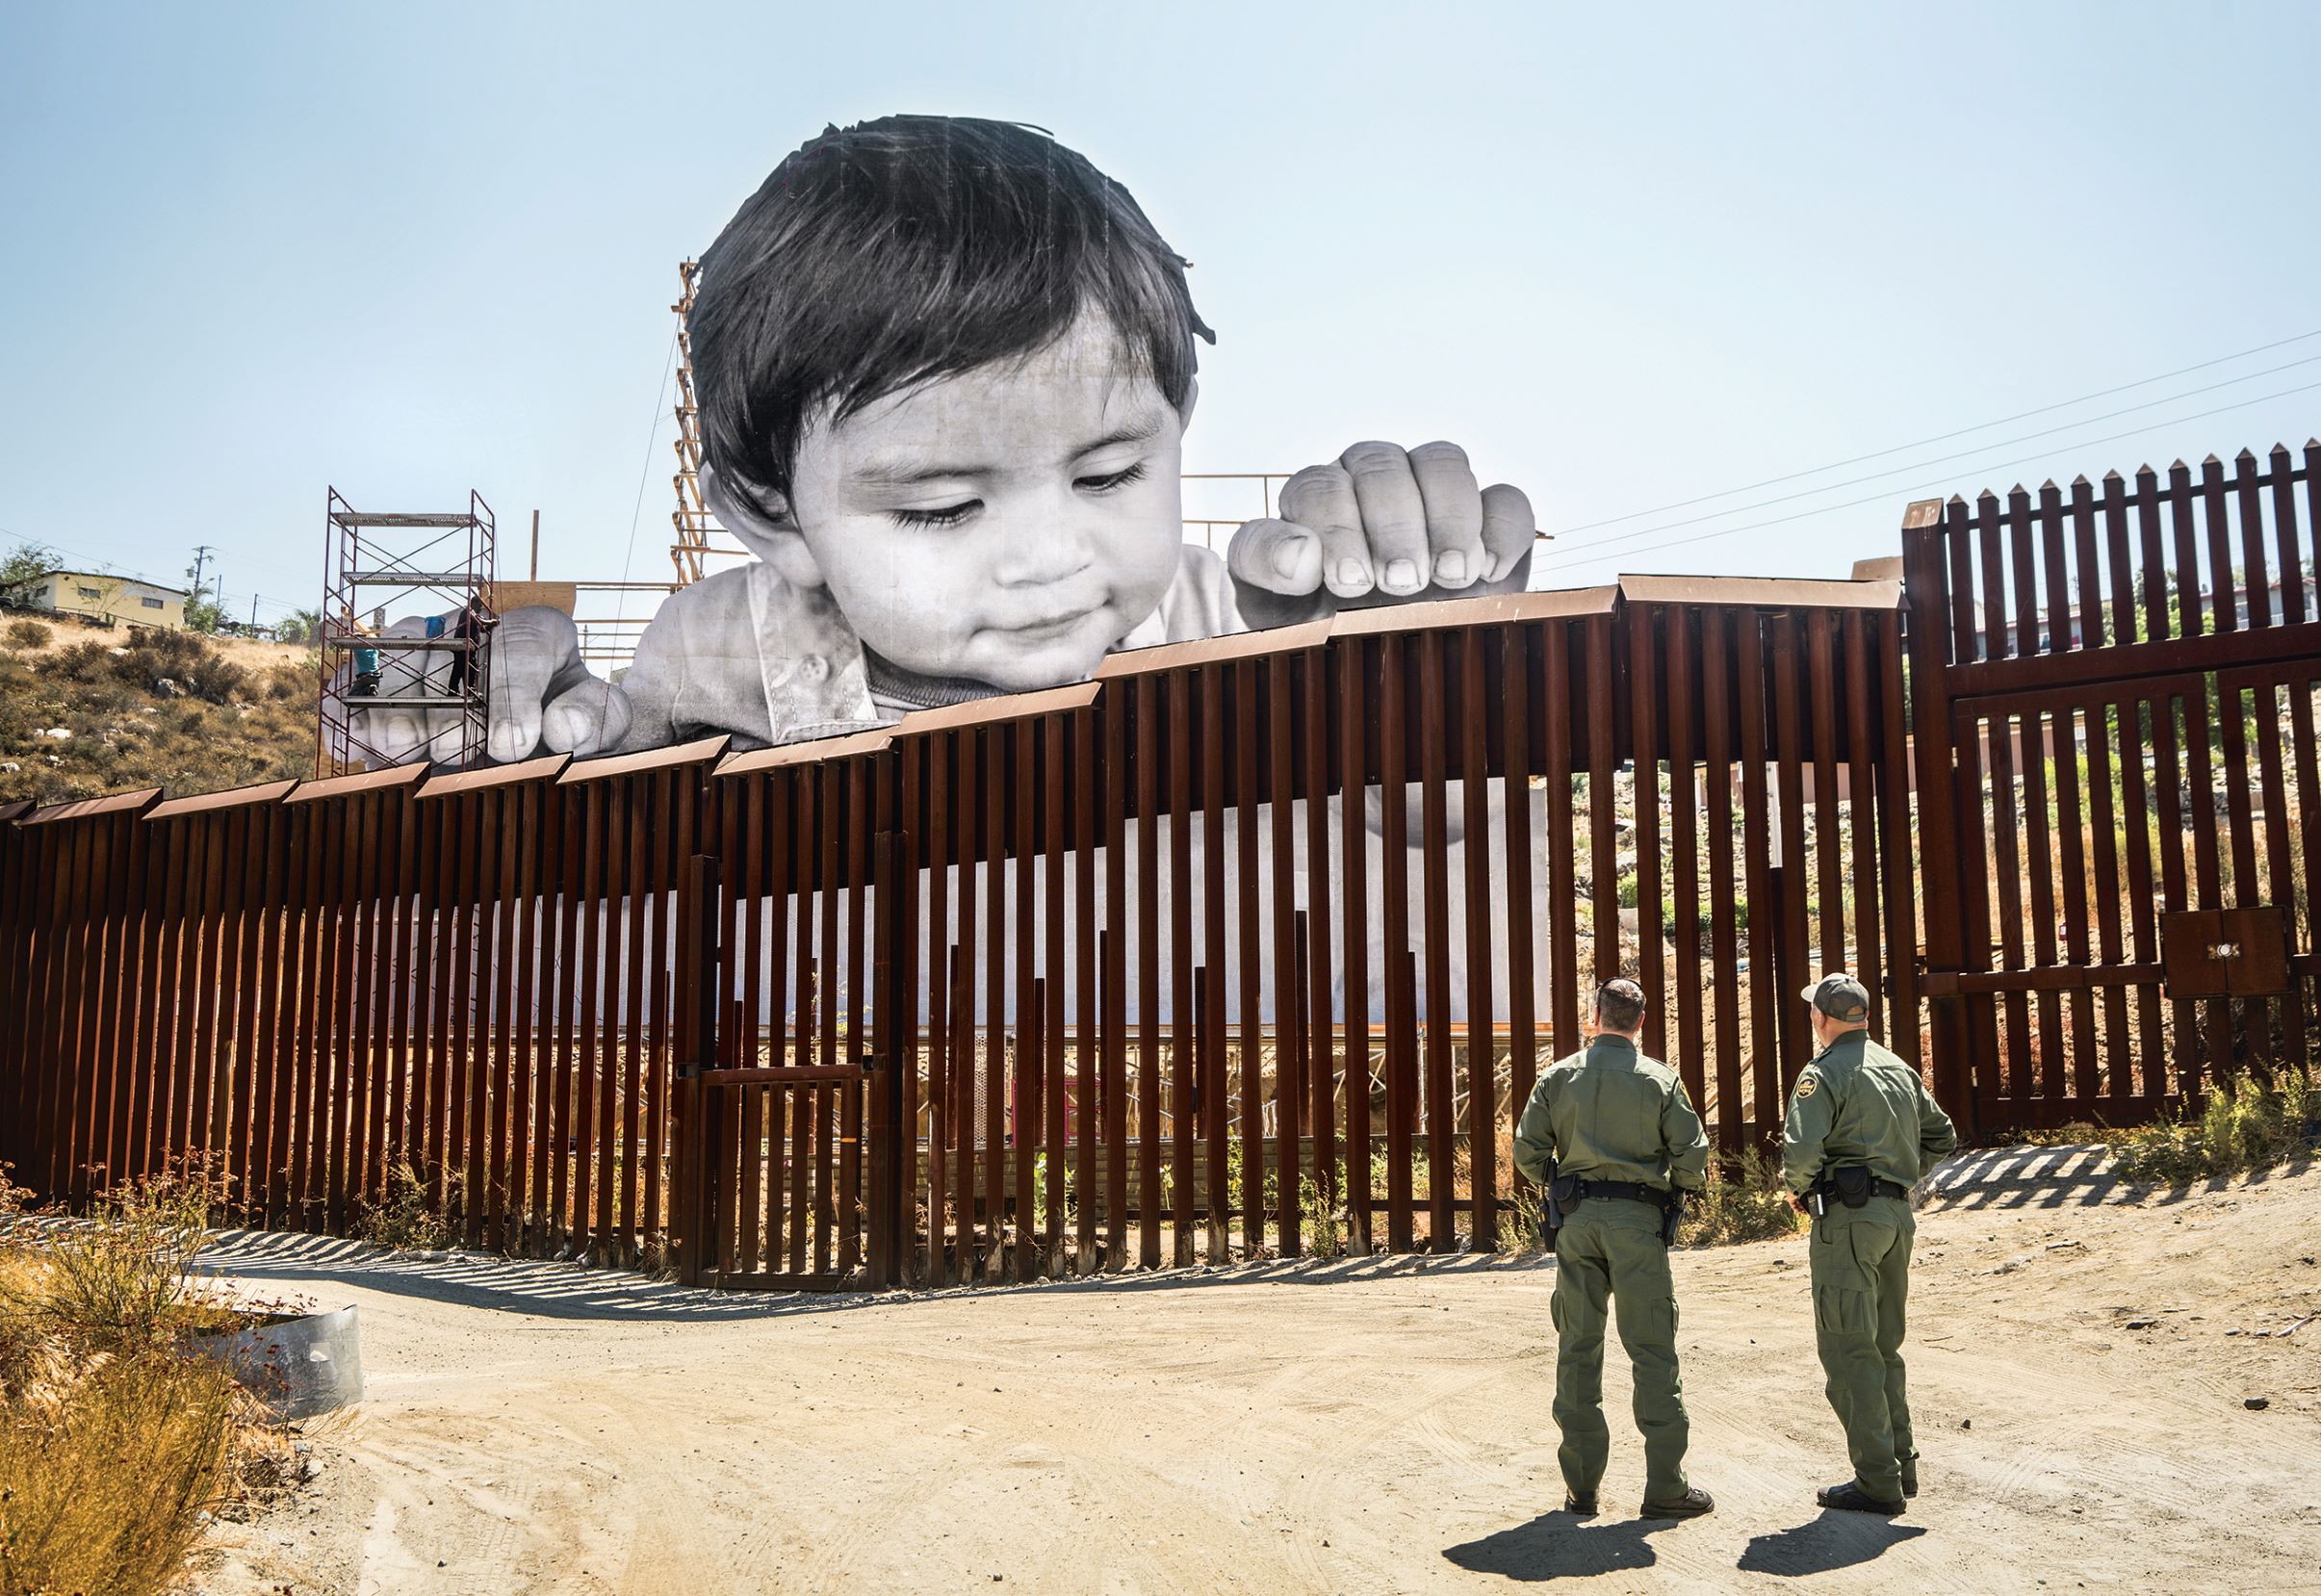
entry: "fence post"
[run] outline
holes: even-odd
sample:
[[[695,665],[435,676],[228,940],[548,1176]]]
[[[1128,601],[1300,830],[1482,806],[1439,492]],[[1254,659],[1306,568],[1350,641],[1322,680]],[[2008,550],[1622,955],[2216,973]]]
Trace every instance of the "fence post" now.
[[[679,1024],[673,1185],[674,1248],[681,1283],[698,1287],[711,1267],[710,1220],[716,1207],[711,1189],[716,1169],[715,1141],[718,1128],[714,1089],[704,1085],[698,1077],[716,1063],[718,1016],[722,983],[719,861],[698,853],[689,859],[679,895],[679,941],[675,988],[682,995],[676,1012]]]
[[[883,831],[873,840],[872,920],[873,924],[871,1047],[862,1062],[870,1073],[866,1207],[868,1285],[877,1290],[899,1282],[906,1245],[903,1225],[908,1210],[905,1184],[910,1162],[903,1110],[904,1063],[901,1046],[899,973],[903,965],[902,938],[907,934],[908,918],[902,910],[904,839],[894,831]]]
[[[1926,966],[1930,973],[1950,972],[1949,984],[1930,983],[1930,1041],[1936,1091],[1970,1141],[1976,1129],[1973,1061],[1969,1057],[1973,1029],[1965,1023],[1965,1000],[1956,992],[1955,974],[1966,963],[1962,907],[1966,872],[1980,870],[1982,862],[1959,859],[1952,718],[1944,640],[1950,623],[1943,501],[1926,499],[1909,505],[1902,528],[1907,656],[1914,739],[1913,760],[1919,795],[1920,846],[1917,853],[1924,911]],[[1906,890],[1901,884],[1889,884],[1889,890]]]

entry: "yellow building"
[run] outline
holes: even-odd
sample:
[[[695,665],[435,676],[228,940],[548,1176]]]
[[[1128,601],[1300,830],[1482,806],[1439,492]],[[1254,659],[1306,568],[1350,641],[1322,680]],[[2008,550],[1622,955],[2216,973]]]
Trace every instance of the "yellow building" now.
[[[116,574],[98,574],[54,571],[25,585],[20,601],[33,607],[172,630],[184,627],[186,592]]]

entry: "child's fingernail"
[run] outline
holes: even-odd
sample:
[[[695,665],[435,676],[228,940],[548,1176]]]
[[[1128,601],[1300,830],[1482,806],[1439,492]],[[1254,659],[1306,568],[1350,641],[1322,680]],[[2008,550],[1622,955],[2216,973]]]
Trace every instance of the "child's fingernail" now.
[[[1436,580],[1453,584],[1466,580],[1466,561],[1463,553],[1457,551],[1446,551],[1437,556],[1435,567]]]
[[[1350,557],[1342,560],[1339,572],[1339,585],[1348,588],[1359,588],[1369,585],[1369,575],[1363,561]]]
[[[1412,560],[1402,558],[1390,561],[1386,573],[1386,585],[1391,589],[1402,592],[1413,591],[1419,584],[1417,567]]]
[[[1283,543],[1277,548],[1275,558],[1277,574],[1284,579],[1295,578],[1304,553],[1304,544],[1302,540],[1292,539]]]

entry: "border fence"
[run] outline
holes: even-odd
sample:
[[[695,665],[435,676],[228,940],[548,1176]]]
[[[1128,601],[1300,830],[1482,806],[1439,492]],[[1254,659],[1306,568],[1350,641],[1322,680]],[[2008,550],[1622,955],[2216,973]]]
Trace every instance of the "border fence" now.
[[[1114,656],[1091,683],[922,712],[859,736],[735,754],[720,737],[644,755],[436,774],[415,766],[174,800],[138,792],[0,815],[0,1161],[59,1201],[198,1159],[248,1223],[343,1232],[400,1199],[449,1215],[469,1244],[675,1269],[691,1280],[773,1289],[982,1280],[1313,1252],[1492,1248],[1517,1191],[1509,1136],[1540,1068],[1579,1044],[1587,991],[1615,972],[1637,975],[1652,999],[1645,1048],[1674,1063],[1726,1157],[1769,1144],[1811,1042],[1794,991],[1822,968],[1852,967],[1878,996],[1876,1034],[1923,1066],[1978,1134],[2176,1108],[2230,1060],[2303,1059],[2313,958],[2306,942],[2321,617],[2310,587],[2316,454],[2237,466],[1911,509],[1904,582],[1629,578],[1610,586],[1344,613],[1328,622]]]

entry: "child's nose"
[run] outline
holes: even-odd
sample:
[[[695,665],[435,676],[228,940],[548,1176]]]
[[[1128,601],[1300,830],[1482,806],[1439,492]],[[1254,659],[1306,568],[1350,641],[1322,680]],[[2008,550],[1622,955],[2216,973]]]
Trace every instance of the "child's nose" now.
[[[1010,528],[1001,550],[997,575],[1004,586],[1039,586],[1066,580],[1093,563],[1094,544],[1082,505],[1065,504],[1040,509],[1018,520]]]

